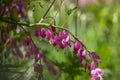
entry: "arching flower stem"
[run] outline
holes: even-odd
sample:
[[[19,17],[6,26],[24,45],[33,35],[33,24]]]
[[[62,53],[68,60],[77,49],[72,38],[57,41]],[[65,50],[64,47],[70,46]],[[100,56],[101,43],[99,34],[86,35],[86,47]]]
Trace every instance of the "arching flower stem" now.
[[[1,19],[0,17],[0,21],[7,23],[14,24],[22,26],[31,27],[37,28],[42,27],[50,29],[51,27],[49,26],[53,26],[58,29],[65,30],[77,41],[80,41],[77,37],[66,28],[65,28],[58,26],[47,23],[41,23],[27,24],[19,22],[17,22],[7,19],[9,18],[3,17]],[[88,53],[90,53],[90,52],[84,44],[82,42],[83,47],[85,48]]]

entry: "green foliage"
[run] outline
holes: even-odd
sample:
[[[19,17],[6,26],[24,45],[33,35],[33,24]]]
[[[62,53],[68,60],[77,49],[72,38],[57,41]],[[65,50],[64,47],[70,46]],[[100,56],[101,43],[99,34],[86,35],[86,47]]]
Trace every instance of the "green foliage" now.
[[[48,13],[47,17],[54,17],[43,21],[43,22],[50,23],[55,17],[55,19],[56,25],[68,28],[73,34],[77,33],[77,37],[82,40],[90,51],[96,51],[99,55],[101,59],[101,62],[100,67],[104,69],[105,73],[104,80],[119,80],[120,78],[120,68],[119,70],[120,64],[120,58],[119,60],[120,54],[120,37],[119,39],[120,31],[120,14],[120,4],[119,2],[112,5],[111,5],[100,3],[95,4],[90,6],[86,8],[78,8],[76,9],[75,5],[71,4],[67,5],[65,3],[61,6],[57,5],[53,5],[52,7]],[[58,76],[56,77],[50,74],[46,67],[45,68],[43,72],[43,80],[90,80],[90,77],[88,72],[84,72],[84,68],[81,68],[81,64],[79,60],[77,58],[72,52],[72,48],[69,50],[62,50],[56,47],[57,48],[55,48],[51,46],[44,40],[36,39],[34,36],[34,28],[30,28],[28,27],[27,29],[30,33],[35,43],[39,49],[45,50],[47,57],[57,68],[60,72]],[[36,80],[36,73],[33,72],[33,60],[25,59],[18,59],[18,57],[13,57],[11,51],[12,50],[8,48],[8,52],[4,54],[0,53],[0,80],[26,80],[30,79],[32,80]],[[43,8],[40,7],[39,3],[34,3],[34,0],[32,0],[33,5],[30,5],[28,11],[28,18],[30,19],[25,22],[32,23],[37,23],[44,14],[48,7],[49,3],[50,0],[40,0],[40,1],[44,3]],[[23,34],[17,34],[16,35],[14,31],[11,31],[9,35],[10,35],[10,38],[19,37],[17,38],[24,37]],[[3,3],[9,5],[11,4],[13,0],[3,0]],[[19,20],[17,14],[16,16],[16,12],[14,12],[14,14],[12,18],[14,20]],[[3,22],[0,26],[1,31],[0,32],[2,31],[2,26],[6,25]],[[59,7],[61,8],[58,12],[56,18],[55,14]],[[0,46],[1,52],[4,46]],[[32,11],[33,7],[34,4],[35,5],[34,9],[36,10]],[[39,0],[35,0],[36,2],[39,1]],[[2,44],[1,42],[0,45]]]

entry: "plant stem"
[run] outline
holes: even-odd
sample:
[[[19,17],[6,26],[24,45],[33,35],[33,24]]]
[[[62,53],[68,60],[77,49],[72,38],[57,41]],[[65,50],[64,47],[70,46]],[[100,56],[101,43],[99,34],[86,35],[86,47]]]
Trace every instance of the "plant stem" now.
[[[53,5],[56,0],[53,0],[52,2],[43,16],[40,20],[39,23],[41,23],[44,19]]]
[[[78,0],[77,1],[77,5],[76,6],[77,10],[74,12],[76,13],[75,18],[75,36],[77,36],[78,32],[77,33],[78,25],[78,12],[77,14],[78,10],[77,12],[78,8]]]
[[[58,8],[55,14],[53,20],[49,23],[53,24],[54,21],[57,16],[58,12],[59,12],[62,5],[64,1],[65,0],[61,0],[60,6]]]
[[[13,21],[9,19],[8,19],[5,17],[0,17],[0,21],[7,23],[9,23],[19,25],[25,26],[29,26],[29,25],[24,23]]]

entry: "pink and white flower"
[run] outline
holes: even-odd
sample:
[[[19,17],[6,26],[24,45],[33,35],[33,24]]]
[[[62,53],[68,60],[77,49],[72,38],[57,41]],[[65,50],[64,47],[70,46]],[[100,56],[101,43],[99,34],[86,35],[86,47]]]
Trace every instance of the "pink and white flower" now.
[[[104,71],[102,69],[98,68],[91,70],[91,76],[92,76],[91,80],[103,80],[102,76],[104,75]]]

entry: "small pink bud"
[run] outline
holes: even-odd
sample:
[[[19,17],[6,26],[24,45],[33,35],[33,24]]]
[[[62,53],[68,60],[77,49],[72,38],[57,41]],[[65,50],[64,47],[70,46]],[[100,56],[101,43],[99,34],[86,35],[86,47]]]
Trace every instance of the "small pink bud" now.
[[[55,33],[56,32],[56,28],[53,26],[51,26],[51,30]]]
[[[35,56],[35,62],[39,62],[37,61],[39,60],[41,56],[40,57],[40,53],[37,53]]]

